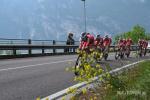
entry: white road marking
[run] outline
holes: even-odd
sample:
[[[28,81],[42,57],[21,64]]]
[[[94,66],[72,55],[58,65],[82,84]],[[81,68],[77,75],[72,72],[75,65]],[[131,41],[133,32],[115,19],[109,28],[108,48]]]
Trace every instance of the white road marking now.
[[[53,56],[51,57],[41,57],[43,58],[37,57],[38,58],[33,57],[29,58],[23,58],[19,59],[21,58],[10,59],[6,59],[2,61],[0,59],[0,63],[1,62],[5,64],[9,64],[13,62],[11,61],[16,61],[17,59],[17,62],[24,62],[33,61],[37,61],[41,59],[43,60],[51,58],[50,59],[52,58],[59,59],[63,58],[63,55],[62,57],[58,56],[58,57]],[[69,55],[68,54],[68,56],[69,56]]]
[[[71,60],[57,61],[56,62],[44,63],[34,65],[30,65],[17,67],[12,68],[0,69],[0,72],[5,71],[11,70],[20,69],[26,68],[39,66],[44,65],[54,64],[59,63],[70,61],[75,61],[77,59],[71,59]],[[111,57],[114,56],[113,52],[112,54],[111,52],[109,56]],[[58,58],[59,58],[59,57],[58,56]]]
[[[0,69],[0,72],[5,71],[11,70],[20,69],[26,68],[39,66],[43,65],[47,65],[59,63],[73,61],[77,60],[75,59],[71,59],[71,60],[57,61],[56,62],[44,63],[32,65],[23,66],[12,68]]]

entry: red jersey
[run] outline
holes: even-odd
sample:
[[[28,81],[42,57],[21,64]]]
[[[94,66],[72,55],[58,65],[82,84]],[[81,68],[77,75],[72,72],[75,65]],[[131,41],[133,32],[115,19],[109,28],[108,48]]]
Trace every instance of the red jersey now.
[[[94,44],[94,36],[90,34],[88,34],[85,36],[85,40],[87,41],[82,41],[80,47],[78,48],[83,49],[84,49],[88,47],[92,47]]]
[[[124,42],[121,38],[118,42],[118,45],[119,47],[124,46]]]
[[[127,42],[124,38],[123,43],[124,47],[125,46]]]
[[[104,46],[110,46],[110,45],[112,41],[112,39],[110,38],[104,38],[103,43]]]
[[[148,42],[147,41],[143,41],[143,48],[147,48],[148,46]]]
[[[87,47],[94,45],[94,36],[90,34],[88,34],[82,38],[84,38],[85,39],[81,39],[85,41],[81,41],[79,48],[81,49],[85,49]]]
[[[138,43],[139,46],[143,46],[144,41],[143,40],[139,40]]]
[[[103,44],[103,38],[99,37],[100,38],[96,38],[94,44],[96,45],[94,46],[99,46]]]
[[[126,46],[131,46],[132,42],[131,38],[130,40],[129,38],[126,42]]]

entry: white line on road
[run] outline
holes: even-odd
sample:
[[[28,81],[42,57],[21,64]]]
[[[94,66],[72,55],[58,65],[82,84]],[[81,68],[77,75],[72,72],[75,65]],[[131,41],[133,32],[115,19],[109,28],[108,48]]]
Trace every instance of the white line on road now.
[[[11,70],[20,69],[26,68],[39,66],[43,65],[47,65],[59,63],[73,61],[77,60],[75,59],[71,59],[71,60],[57,61],[56,62],[44,63],[32,65],[23,66],[12,68],[0,69],[0,72],[5,71]]]

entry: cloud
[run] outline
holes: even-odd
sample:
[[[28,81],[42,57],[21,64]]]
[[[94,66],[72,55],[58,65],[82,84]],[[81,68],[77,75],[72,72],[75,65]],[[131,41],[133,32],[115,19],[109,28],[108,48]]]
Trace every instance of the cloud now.
[[[29,35],[30,39],[33,39],[36,33],[35,29],[33,28],[31,28],[31,30],[29,34],[30,36]]]
[[[144,3],[148,0],[122,0],[122,2],[124,2],[126,4],[130,4],[131,2],[134,3]]]
[[[43,0],[38,0],[38,3],[43,3],[45,1]]]
[[[69,32],[73,32],[75,35],[75,37],[79,37],[82,29],[80,27],[77,23],[71,20],[66,20],[62,21],[62,22],[60,26],[64,31],[64,33],[65,31],[67,35]]]
[[[99,24],[105,27],[107,28],[105,29],[108,29],[103,31],[108,31],[108,30],[112,32],[115,30],[115,31],[120,32],[121,30],[121,28],[118,22],[110,17],[106,16],[99,16],[96,20]]]
[[[146,0],[138,0],[142,3],[145,3]]]

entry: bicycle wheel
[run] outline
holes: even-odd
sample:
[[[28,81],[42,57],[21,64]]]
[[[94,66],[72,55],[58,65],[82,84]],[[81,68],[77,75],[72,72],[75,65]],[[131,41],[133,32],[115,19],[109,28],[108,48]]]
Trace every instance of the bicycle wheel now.
[[[140,58],[141,56],[142,58],[142,51],[143,53],[142,47],[139,47],[138,53]]]
[[[124,57],[124,53],[122,52],[120,56],[120,59],[123,59]]]
[[[115,59],[118,60],[119,56],[118,51],[116,51],[115,55]]]
[[[104,56],[103,54],[104,60],[107,60],[109,51],[109,46],[106,46],[104,50]]]
[[[148,49],[144,48],[144,56],[146,56],[147,50]]]
[[[77,77],[79,75],[79,71],[81,67],[81,55],[79,55],[77,59],[75,64],[75,68],[74,71],[75,71],[74,73]]]
[[[130,54],[130,49],[131,48],[127,47],[126,52],[126,57],[129,58]]]
[[[124,57],[124,49],[122,48],[121,47],[120,52],[119,56],[120,54],[120,59],[123,59]]]
[[[108,56],[107,52],[104,56],[104,59],[107,60]]]

